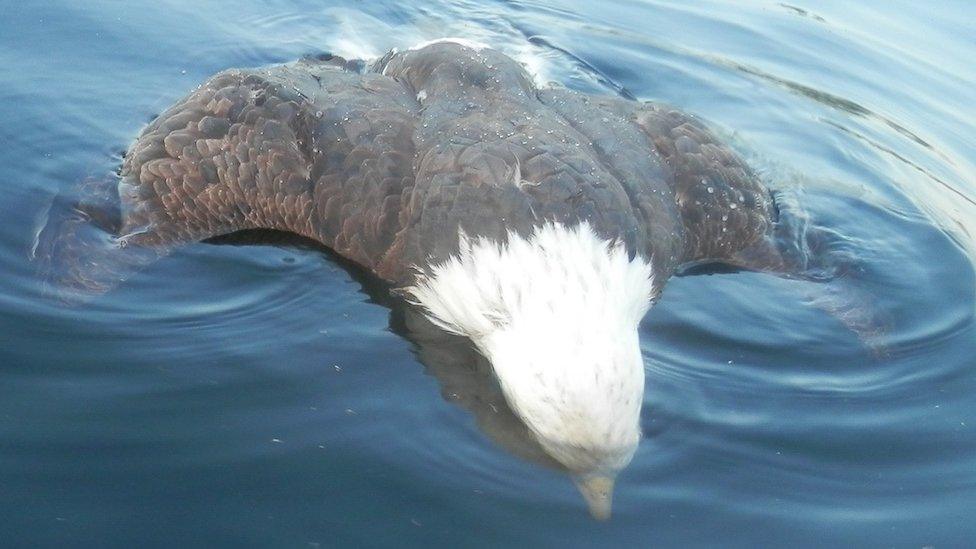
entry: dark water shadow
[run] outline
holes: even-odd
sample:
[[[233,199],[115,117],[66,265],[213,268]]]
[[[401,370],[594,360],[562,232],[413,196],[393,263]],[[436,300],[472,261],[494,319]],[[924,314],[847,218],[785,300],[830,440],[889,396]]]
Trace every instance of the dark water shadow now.
[[[320,253],[346,272],[360,287],[369,302],[389,309],[389,329],[411,344],[413,353],[425,368],[425,372],[437,379],[444,400],[472,414],[478,427],[489,439],[509,453],[523,460],[552,469],[564,471],[564,467],[546,453],[526,425],[509,406],[493,373],[490,362],[476,349],[468,338],[449,333],[431,323],[420,310],[395,294],[393,286],[364,271],[361,267],[315,241],[292,233],[269,230],[246,230],[205,240],[207,244],[224,245],[252,245],[289,247]]]

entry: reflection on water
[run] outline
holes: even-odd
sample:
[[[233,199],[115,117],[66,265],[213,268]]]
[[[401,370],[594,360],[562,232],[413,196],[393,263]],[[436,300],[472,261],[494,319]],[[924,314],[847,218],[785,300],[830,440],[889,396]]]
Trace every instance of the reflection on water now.
[[[968,546],[976,535],[970,514],[976,503],[976,352],[974,255],[976,228],[976,130],[972,116],[974,9],[965,3],[805,2],[702,3],[525,1],[335,2],[326,7],[307,0],[248,2],[71,3],[58,0],[7,5],[0,20],[0,186],[0,273],[0,535],[8,545],[114,545],[681,546],[722,544],[733,546]],[[641,448],[618,482],[613,521],[586,521],[578,493],[506,407],[484,361],[464,340],[438,332],[368,279],[322,251],[279,241],[268,246],[195,244],[147,267],[97,301],[67,309],[42,298],[29,258],[38,225],[52,199],[86,177],[104,181],[118,165],[118,155],[149,119],[216,71],[235,66],[253,67],[326,52],[359,58],[451,34],[491,44],[523,61],[539,83],[553,81],[578,90],[671,103],[707,119],[818,227],[832,232],[831,249],[852,259],[840,285],[829,286],[745,272],[676,277],[640,327],[647,377]],[[840,317],[865,311],[882,321],[884,354],[872,353]]]
[[[210,244],[276,246],[293,247],[313,253],[325,254],[358,282],[371,301],[390,309],[389,329],[412,344],[416,356],[425,371],[438,381],[442,399],[472,414],[479,429],[496,444],[518,458],[558,471],[565,471],[565,467],[547,454],[522,420],[518,418],[506,401],[488,360],[478,352],[469,339],[449,333],[433,324],[420,309],[407,303],[395,295],[390,286],[313,241],[293,234],[267,230],[239,232],[209,240]]]
[[[423,314],[413,307],[400,305],[394,310],[391,322],[392,329],[415,344],[418,358],[427,372],[437,378],[444,399],[472,413],[479,429],[498,445],[519,458],[563,472],[564,467],[547,454],[525,425],[510,408],[492,372],[490,363],[476,350],[468,339],[447,333],[432,324]]]

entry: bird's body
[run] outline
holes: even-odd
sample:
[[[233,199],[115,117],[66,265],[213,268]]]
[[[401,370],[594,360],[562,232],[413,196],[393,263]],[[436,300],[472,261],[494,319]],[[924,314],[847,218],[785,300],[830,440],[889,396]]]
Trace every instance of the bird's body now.
[[[520,64],[494,50],[450,42],[438,42],[403,52],[392,52],[366,68],[329,56],[256,70],[231,70],[218,74],[154,120],[127,151],[118,188],[121,219],[111,254],[162,253],[181,244],[246,229],[277,229],[310,237],[399,287],[445,328],[471,338],[492,363],[508,401],[549,453],[573,472],[597,515],[608,513],[612,476],[630,460],[639,438],[638,423],[644,375],[635,329],[650,302],[680,265],[708,260],[742,264],[778,260],[770,241],[774,210],[772,199],[749,167],[694,118],[663,105],[587,95],[560,88],[537,88]],[[60,279],[64,285],[99,290],[111,284],[96,269],[106,261],[89,260]],[[63,242],[52,247],[52,255],[84,255]]]
[[[132,242],[167,246],[249,228],[273,228],[309,236],[394,284],[410,283],[413,267],[445,259],[458,251],[458,231],[503,242],[509,230],[525,236],[547,220],[573,226],[585,220],[604,238],[617,240],[654,263],[656,278],[663,284],[679,264],[706,259],[723,260],[760,240],[769,230],[771,208],[770,196],[742,161],[692,117],[664,106],[609,97],[595,97],[562,89],[537,89],[521,65],[495,51],[440,41],[416,50],[389,54],[363,73],[350,70],[342,59],[308,60],[256,70],[231,70],[218,74],[153,121],[130,148],[124,162],[120,192],[123,215],[122,235],[132,235]]]

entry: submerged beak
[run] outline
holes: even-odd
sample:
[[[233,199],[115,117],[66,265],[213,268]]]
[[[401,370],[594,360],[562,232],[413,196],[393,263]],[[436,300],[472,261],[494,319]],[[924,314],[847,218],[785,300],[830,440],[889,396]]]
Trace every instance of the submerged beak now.
[[[614,478],[603,475],[589,475],[573,479],[585,500],[589,508],[590,513],[593,518],[597,520],[605,520],[609,519],[611,515],[612,499],[614,483]]]

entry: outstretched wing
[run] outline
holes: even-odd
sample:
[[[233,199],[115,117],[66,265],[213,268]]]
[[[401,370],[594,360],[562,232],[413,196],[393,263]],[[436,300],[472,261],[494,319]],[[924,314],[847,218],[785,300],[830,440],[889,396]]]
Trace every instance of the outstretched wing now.
[[[136,243],[153,245],[193,241],[246,228],[299,229],[301,220],[307,220],[311,209],[310,157],[300,144],[307,131],[307,115],[302,108],[303,99],[297,92],[277,87],[259,74],[230,71],[219,74],[162,114],[145,129],[128,151],[123,167],[120,188],[123,218],[122,236],[130,236]]]
[[[686,230],[685,261],[728,260],[741,250],[754,244],[769,233],[775,215],[771,196],[750,167],[727,145],[721,142],[701,122],[689,115],[664,105],[646,103],[640,105],[635,114],[636,121],[652,141],[656,150],[673,170],[673,191]]]
[[[177,245],[246,229],[273,229],[293,232],[319,241],[352,260],[374,269],[400,232],[399,206],[412,184],[412,133],[416,103],[395,81],[378,75],[363,75],[346,70],[339,59],[310,60],[253,71],[231,70],[214,76],[148,125],[126,154],[117,188],[106,182],[83,186],[52,218],[42,234],[45,248],[52,251],[47,262],[48,279],[58,285],[100,294],[134,271]],[[89,222],[88,203],[98,203],[98,209],[118,209],[120,221],[108,231]]]

